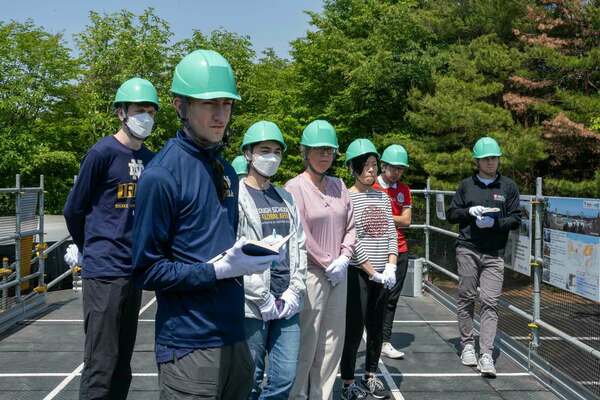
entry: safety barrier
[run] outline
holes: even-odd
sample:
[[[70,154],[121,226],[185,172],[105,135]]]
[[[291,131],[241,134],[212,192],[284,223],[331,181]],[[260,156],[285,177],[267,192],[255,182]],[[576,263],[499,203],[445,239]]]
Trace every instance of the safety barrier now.
[[[521,201],[531,216],[524,225],[525,229],[519,232],[520,272],[505,267],[504,287],[499,309],[499,341],[516,356],[522,357],[533,372],[537,372],[553,390],[567,398],[580,399],[600,398],[600,299],[587,298],[573,292],[574,282],[581,286],[580,277],[569,276],[571,285],[563,289],[552,279],[560,279],[550,275],[551,251],[560,251],[560,246],[551,247],[551,235],[555,235],[568,246],[568,250],[584,260],[591,276],[595,276],[597,286],[600,282],[595,274],[600,268],[600,243],[596,238],[600,233],[600,199],[575,199],[544,196],[542,192],[542,178],[537,178],[536,183],[536,195],[521,195]],[[424,284],[431,293],[442,300],[448,307],[455,310],[458,278],[454,250],[457,236],[456,227],[446,223],[443,210],[450,205],[447,198],[454,195],[454,191],[432,190],[428,179],[426,189],[413,191],[413,224],[407,232],[411,253],[424,258],[423,262],[428,266]],[[565,216],[554,210],[548,210],[549,204],[583,203],[591,208],[591,217],[577,216]],[[588,228],[594,230],[588,244],[584,244],[578,248],[579,243],[563,239],[571,235],[585,241],[584,222]],[[507,264],[516,263],[514,252],[518,245],[511,242],[507,248]],[[561,227],[552,225],[552,218],[566,221],[564,228],[570,232],[562,234]],[[565,255],[567,263],[581,263]]]
[[[0,306],[0,331],[7,329],[15,323],[42,309],[45,303],[45,293],[60,280],[56,279],[49,284],[45,284],[45,260],[50,253],[71,237],[68,236],[48,247],[44,238],[44,175],[40,176],[38,187],[26,187],[22,185],[21,175],[16,175],[15,187],[9,188],[0,188],[0,205],[2,212],[0,219],[0,245],[4,254],[2,258],[2,265],[0,269],[0,291],[1,295]]]

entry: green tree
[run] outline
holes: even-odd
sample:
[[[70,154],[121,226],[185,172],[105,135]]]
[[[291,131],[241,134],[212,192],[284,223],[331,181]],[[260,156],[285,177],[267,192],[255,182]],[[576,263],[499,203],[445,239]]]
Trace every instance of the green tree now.
[[[90,13],[90,21],[85,30],[76,36],[82,70],[77,87],[77,107],[74,111],[77,122],[77,130],[74,134],[78,148],[72,148],[81,156],[90,147],[102,137],[117,132],[120,123],[113,112],[112,101],[119,86],[126,80],[136,76],[149,80],[157,89],[162,107],[157,115],[155,132],[148,140],[150,147],[156,150],[161,147],[165,140],[173,134],[175,127],[175,113],[169,105],[171,97],[169,92],[172,72],[177,56],[172,49],[171,43],[172,33],[166,21],[157,16],[152,8],[147,8],[139,17],[125,10],[110,14]]]
[[[42,174],[46,175],[48,198],[47,205],[50,210],[56,210],[65,191],[63,181],[76,172],[77,160],[67,151],[63,151],[65,143],[62,133],[62,126],[66,115],[75,103],[73,81],[77,77],[78,65],[70,56],[70,51],[66,46],[60,34],[53,35],[46,32],[29,21],[24,23],[12,22],[0,22],[0,155],[0,185],[14,187],[14,176],[18,173],[23,174],[23,182],[28,185],[37,185],[38,181],[37,175]]]

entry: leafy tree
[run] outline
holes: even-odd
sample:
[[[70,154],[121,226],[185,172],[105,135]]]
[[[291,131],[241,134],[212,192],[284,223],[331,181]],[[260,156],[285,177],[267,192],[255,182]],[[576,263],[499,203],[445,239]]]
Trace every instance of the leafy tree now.
[[[74,104],[72,80],[77,77],[78,65],[70,56],[70,52],[60,34],[52,35],[35,26],[32,21],[22,23],[14,22],[0,23],[0,155],[0,185],[14,187],[14,176],[18,173],[23,175],[22,180],[25,185],[37,185],[38,181],[37,174],[47,175],[48,207],[52,210],[57,206],[64,191],[63,181],[76,172],[77,160],[67,151],[63,151],[64,142],[60,126],[69,110]]]

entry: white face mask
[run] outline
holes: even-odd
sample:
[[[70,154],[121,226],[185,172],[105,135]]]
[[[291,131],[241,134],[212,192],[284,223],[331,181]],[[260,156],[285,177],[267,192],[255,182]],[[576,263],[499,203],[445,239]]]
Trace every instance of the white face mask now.
[[[153,127],[154,121],[153,117],[149,113],[146,112],[127,117],[126,125],[133,136],[137,138],[142,140],[148,137],[151,132]]]
[[[262,175],[266,177],[270,177],[275,175],[282,160],[280,155],[279,156],[274,153],[271,153],[262,155],[252,154],[252,165],[254,169]]]

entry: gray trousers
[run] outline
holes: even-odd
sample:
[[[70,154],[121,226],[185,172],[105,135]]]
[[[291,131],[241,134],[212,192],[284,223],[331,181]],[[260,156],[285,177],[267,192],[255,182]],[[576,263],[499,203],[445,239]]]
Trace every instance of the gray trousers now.
[[[474,343],[473,334],[473,320],[475,301],[477,297],[477,287],[480,287],[479,299],[481,303],[480,312],[480,336],[479,340],[481,353],[492,354],[494,341],[496,335],[498,319],[497,304],[502,291],[504,264],[502,257],[488,255],[459,245],[456,249],[456,258],[458,266],[459,284],[457,308],[458,322],[462,346]]]
[[[160,400],[197,400],[201,399],[220,400],[247,400],[253,384],[254,365],[246,340],[237,343],[219,348],[199,349],[171,362],[159,364],[159,376]]]

